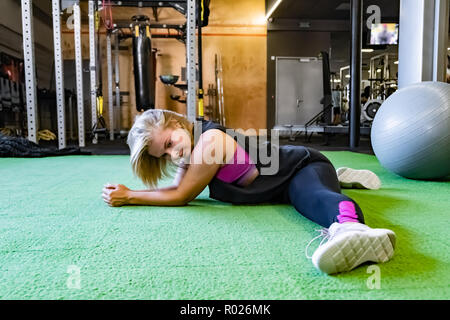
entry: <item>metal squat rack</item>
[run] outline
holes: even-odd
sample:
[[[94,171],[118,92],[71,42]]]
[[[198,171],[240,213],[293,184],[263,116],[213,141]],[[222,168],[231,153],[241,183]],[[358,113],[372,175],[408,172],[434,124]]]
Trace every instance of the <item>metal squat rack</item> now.
[[[187,116],[189,120],[194,121],[196,116],[196,77],[197,49],[195,33],[196,27],[196,0],[147,0],[135,1],[124,0],[120,1],[111,1],[112,6],[133,7],[172,7],[186,16],[186,48],[187,70]],[[21,0],[23,37],[23,41],[27,114],[28,139],[37,143],[37,104],[33,25],[32,0]],[[56,91],[58,128],[58,148],[62,149],[66,147],[64,80],[63,60],[61,42],[61,0],[52,0],[53,29]],[[84,99],[82,72],[81,29],[81,19],[80,0],[64,0],[63,3],[73,7],[74,23],[75,65],[77,101],[78,137],[78,143],[80,147],[85,147]],[[97,123],[97,76],[95,11],[96,1],[88,0],[89,12],[89,35],[90,97],[92,121],[92,127]],[[109,102],[110,140],[114,140],[114,124],[112,70],[111,33],[107,33],[108,92]],[[116,34],[114,53],[115,57],[115,71],[116,108],[120,108],[118,54],[118,34]],[[97,143],[97,137],[93,137],[93,143]]]

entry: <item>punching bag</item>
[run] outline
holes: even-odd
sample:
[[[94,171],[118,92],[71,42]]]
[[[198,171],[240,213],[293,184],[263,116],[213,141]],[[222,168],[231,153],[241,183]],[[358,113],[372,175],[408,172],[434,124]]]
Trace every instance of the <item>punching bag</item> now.
[[[134,16],[132,25],[133,33],[133,59],[134,71],[135,85],[136,107],[139,112],[155,108],[155,66],[153,62],[154,59],[151,44],[150,27],[148,21],[150,20],[145,16]]]

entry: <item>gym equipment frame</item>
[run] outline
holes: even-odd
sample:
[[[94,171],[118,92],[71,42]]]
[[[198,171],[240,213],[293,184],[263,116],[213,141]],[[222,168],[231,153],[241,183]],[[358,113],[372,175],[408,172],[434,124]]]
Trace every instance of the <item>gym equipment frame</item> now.
[[[196,86],[197,40],[195,36],[196,24],[196,0],[146,0],[134,1],[123,0],[119,1],[111,1],[111,6],[134,7],[170,7],[175,9],[186,16],[186,46],[187,68],[187,116],[189,120],[194,121],[196,117]],[[32,0],[21,0],[22,16],[23,40],[27,110],[28,139],[37,143],[37,103],[34,47]],[[62,60],[60,19],[61,5],[61,0],[52,0],[52,4],[54,39],[55,76],[57,95],[58,141],[58,149],[65,148],[66,144],[65,126],[63,69]],[[78,123],[78,142],[80,147],[85,147],[84,108],[82,70],[81,31],[80,2],[85,0],[66,0],[65,4],[72,3],[74,11],[74,32],[76,75],[77,107]],[[95,29],[95,0],[89,0],[89,25],[90,71],[91,89],[90,96],[91,103],[92,125],[96,124],[97,116],[96,104],[97,84],[97,71]],[[114,132],[113,112],[110,112],[110,134]],[[108,77],[108,87],[112,93],[112,77]],[[108,52],[111,53],[110,42]],[[118,83],[116,74],[116,88]],[[113,64],[110,58],[109,63]],[[96,142],[96,136],[93,141]]]

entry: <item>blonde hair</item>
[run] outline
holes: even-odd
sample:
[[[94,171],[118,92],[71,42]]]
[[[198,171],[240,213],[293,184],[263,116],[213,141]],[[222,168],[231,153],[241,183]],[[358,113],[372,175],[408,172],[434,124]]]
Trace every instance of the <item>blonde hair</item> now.
[[[127,140],[130,150],[130,162],[134,174],[142,180],[144,184],[151,188],[155,187],[161,178],[169,176],[171,172],[171,161],[163,157],[158,158],[149,154],[148,148],[153,136],[154,129],[159,128],[163,129],[174,126],[178,123],[181,127],[189,132],[192,139],[192,123],[184,116],[173,111],[156,109],[150,109],[136,116],[135,122],[130,130]]]

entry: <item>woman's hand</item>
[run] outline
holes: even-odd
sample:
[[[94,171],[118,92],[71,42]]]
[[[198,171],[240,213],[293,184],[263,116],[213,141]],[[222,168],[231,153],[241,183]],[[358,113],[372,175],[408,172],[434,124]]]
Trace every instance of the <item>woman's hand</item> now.
[[[110,206],[115,207],[123,206],[124,205],[129,204],[129,194],[131,190],[125,186],[121,184],[109,184],[109,183],[105,185],[102,191],[102,197],[105,202]]]

